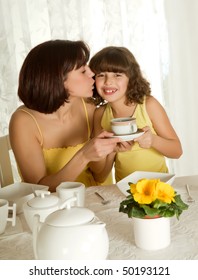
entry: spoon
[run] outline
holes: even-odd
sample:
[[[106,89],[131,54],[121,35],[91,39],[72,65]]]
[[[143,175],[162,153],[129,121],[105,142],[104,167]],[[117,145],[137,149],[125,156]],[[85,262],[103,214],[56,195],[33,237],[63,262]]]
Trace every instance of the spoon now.
[[[189,202],[195,202],[195,201],[192,197],[190,193],[189,186],[190,185],[186,184],[186,188],[188,195],[187,202],[191,203]]]
[[[105,198],[100,194],[97,192],[95,192],[96,195],[102,199],[102,204],[105,205],[111,202],[110,201],[110,200],[103,199]]]

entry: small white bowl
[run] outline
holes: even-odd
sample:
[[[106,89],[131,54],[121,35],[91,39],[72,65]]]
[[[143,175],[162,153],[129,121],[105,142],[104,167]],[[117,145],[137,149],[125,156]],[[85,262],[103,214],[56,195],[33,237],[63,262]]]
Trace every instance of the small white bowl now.
[[[42,185],[33,184],[21,182],[17,182],[7,186],[0,188],[0,198],[8,200],[11,204],[16,203],[16,208],[17,214],[23,212],[23,204],[34,197],[34,191],[37,190],[48,190],[49,188],[48,186]]]

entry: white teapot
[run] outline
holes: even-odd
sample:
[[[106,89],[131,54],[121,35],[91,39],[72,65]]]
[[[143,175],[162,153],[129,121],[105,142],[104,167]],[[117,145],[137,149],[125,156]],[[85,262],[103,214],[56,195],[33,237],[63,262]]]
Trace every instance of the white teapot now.
[[[34,217],[33,234],[33,240],[34,254],[36,259],[42,259],[83,260],[103,260],[107,258],[109,247],[109,241],[106,229],[105,224],[98,219],[91,210],[81,207],[71,207],[71,202],[77,199],[74,197],[67,200],[61,207],[62,208],[52,213],[46,218],[44,222],[40,222],[38,214]]]

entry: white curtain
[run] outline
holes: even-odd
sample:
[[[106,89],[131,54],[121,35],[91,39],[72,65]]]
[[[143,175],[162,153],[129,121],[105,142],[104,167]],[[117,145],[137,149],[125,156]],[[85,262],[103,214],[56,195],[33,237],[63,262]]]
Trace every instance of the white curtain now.
[[[159,4],[155,5],[155,1],[151,0],[33,0],[0,0],[0,16],[1,20],[0,29],[0,115],[0,135],[7,133],[7,129],[10,116],[19,104],[17,97],[17,92],[18,74],[22,63],[25,57],[31,48],[40,43],[47,40],[54,39],[84,40],[90,45],[92,55],[104,46],[111,45],[122,45],[128,47],[133,52],[140,64],[146,76],[152,84],[153,94],[162,100],[161,82],[160,41],[163,36],[159,37],[160,29],[163,24],[163,1],[156,0]]]
[[[183,148],[183,156],[177,161],[172,161],[172,167],[177,175],[191,175],[198,174],[198,131],[197,127],[198,113],[198,74],[197,70],[198,64],[198,0],[165,0],[165,11],[167,22],[170,50],[169,48],[170,60],[169,69],[167,78],[165,82],[166,85],[164,94],[169,116],[173,121],[181,140]]]
[[[146,78],[150,81],[153,95],[163,104],[172,122],[182,141],[184,149],[184,155],[181,159],[168,161],[172,172],[179,173],[187,173],[196,172],[196,158],[197,150],[196,143],[197,139],[196,126],[190,128],[196,115],[196,85],[195,74],[192,70],[192,65],[198,65],[195,50],[197,46],[192,45],[194,38],[189,38],[189,33],[191,26],[195,38],[196,28],[196,11],[197,5],[196,0],[68,0],[0,0],[0,17],[1,21],[0,28],[0,136],[8,133],[8,126],[11,114],[20,104],[17,95],[18,76],[20,68],[25,57],[32,47],[46,40],[54,39],[85,40],[91,48],[91,55],[107,45],[115,45],[128,47],[136,57]],[[167,32],[167,22],[169,35]],[[189,3],[193,3],[192,7]]]

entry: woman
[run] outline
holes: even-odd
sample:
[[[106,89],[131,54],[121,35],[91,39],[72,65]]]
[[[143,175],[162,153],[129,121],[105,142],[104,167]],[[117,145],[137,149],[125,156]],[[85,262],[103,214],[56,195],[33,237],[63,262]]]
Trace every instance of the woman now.
[[[95,74],[95,85],[94,96],[96,105],[101,105],[96,110],[94,116],[94,125],[95,135],[98,135],[102,130],[111,131],[110,122],[112,118],[126,117],[133,116],[136,120],[138,128],[143,130],[144,134],[134,139],[134,141],[122,143],[129,151],[116,153],[115,151],[108,155],[107,158],[99,162],[92,163],[91,167],[95,175],[96,180],[103,182],[115,163],[115,178],[117,182],[135,171],[168,172],[165,157],[174,158],[179,158],[182,153],[182,149],[180,141],[164,109],[161,105],[151,94],[150,84],[143,76],[141,72],[140,67],[132,53],[127,48],[111,46],[103,49],[94,55],[91,59],[89,65],[91,69]]]
[[[17,109],[13,114],[10,121],[9,132],[11,144],[17,163],[22,180],[26,182],[45,185],[49,186],[49,191],[55,191],[56,186],[65,181],[79,181],[88,186],[96,184],[88,167],[89,161],[96,161],[100,160],[113,151],[119,139],[107,139],[106,137],[112,135],[107,132],[103,132],[97,137],[90,140],[93,126],[92,120],[95,106],[86,101],[93,95],[94,74],[87,65],[90,53],[88,46],[82,41],[53,40],[42,43],[31,50],[27,56],[22,66],[19,77],[18,95],[20,99],[24,104]]]

